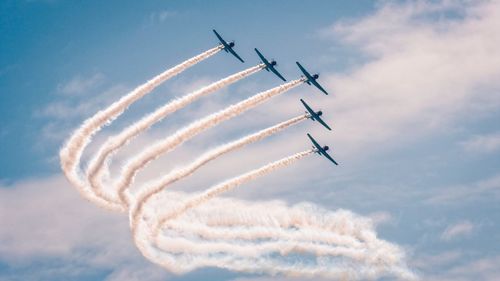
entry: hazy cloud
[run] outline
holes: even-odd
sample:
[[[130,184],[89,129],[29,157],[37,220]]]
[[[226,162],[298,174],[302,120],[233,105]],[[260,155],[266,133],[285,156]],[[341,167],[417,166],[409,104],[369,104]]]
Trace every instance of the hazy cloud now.
[[[92,89],[101,84],[104,80],[104,75],[100,73],[97,73],[88,77],[84,77],[80,75],[74,77],[68,81],[60,84],[57,87],[57,92],[64,95],[77,95],[88,94],[88,91]]]
[[[169,10],[162,10],[160,11],[152,12],[149,18],[151,23],[162,23],[169,19],[174,17],[178,15],[178,12]]]
[[[457,204],[461,204],[475,200],[483,199],[498,200],[500,197],[500,173],[489,178],[469,184],[458,185],[445,188],[440,188],[438,192],[433,193],[430,198],[426,200],[428,203],[435,204],[442,204],[446,203],[450,204],[454,203]]]
[[[458,223],[448,226],[441,235],[441,240],[448,241],[452,240],[456,238],[470,235],[475,228],[475,225],[469,221],[463,221]]]
[[[325,105],[331,112],[335,112],[336,143],[359,144],[384,141],[387,148],[387,141],[398,142],[405,138],[417,136],[421,138],[431,132],[442,132],[463,115],[460,114],[472,104],[498,104],[498,91],[500,83],[495,77],[500,77],[500,31],[500,5],[495,2],[480,2],[483,4],[470,4],[457,9],[455,5],[441,5],[437,7],[426,2],[417,2],[420,4],[397,5],[393,4],[384,6],[374,14],[363,19],[336,24],[329,29],[323,31],[324,36],[357,48],[369,59],[346,74],[329,74],[322,77],[325,84],[335,94],[335,98],[326,100]],[[443,16],[436,20],[431,16],[441,10],[442,15],[453,13],[464,13],[461,17]]]
[[[368,215],[368,217],[372,219],[373,223],[376,225],[384,224],[393,223],[393,217],[391,213],[390,212],[382,211],[377,211],[379,212],[375,212]]]
[[[489,153],[497,151],[500,149],[500,132],[495,133],[482,135],[478,135],[474,136],[463,142],[462,141],[462,146],[468,151],[472,152]]]
[[[460,263],[448,269],[443,272],[436,274],[430,274],[424,278],[427,280],[434,281],[465,281],[474,280],[495,281],[500,279],[500,269],[497,264],[500,264],[500,256],[490,256],[492,257],[479,258],[469,262],[464,263]]]
[[[98,208],[82,199],[79,195],[62,176],[56,176],[49,178],[20,182],[8,187],[0,186],[0,220],[2,224],[0,231],[0,262],[11,266],[12,277],[23,276],[25,267],[31,267],[25,280],[48,280],[56,276],[60,279],[65,276],[69,278],[104,270],[110,271],[109,280],[140,280],[133,277],[139,273],[143,273],[141,280],[164,280],[168,273],[156,266],[146,261],[135,248],[129,232],[127,218],[121,214],[110,213]],[[40,259],[52,261],[46,264],[38,262]],[[116,279],[127,275],[129,279]],[[136,273],[131,273],[131,269],[136,269]]]

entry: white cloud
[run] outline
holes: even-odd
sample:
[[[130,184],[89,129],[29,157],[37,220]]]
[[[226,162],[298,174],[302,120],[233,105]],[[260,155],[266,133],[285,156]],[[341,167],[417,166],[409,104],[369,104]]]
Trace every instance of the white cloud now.
[[[487,257],[473,260],[473,261],[465,263],[460,263],[445,271],[437,274],[430,274],[424,278],[427,280],[434,281],[463,281],[474,280],[495,281],[500,279],[500,269],[497,264],[500,264],[500,256],[490,256],[492,257]]]
[[[412,262],[411,266],[425,271],[435,269],[436,267],[443,268],[444,266],[452,264],[463,257],[463,252],[456,250],[448,251],[443,252],[433,255],[422,255],[420,256]]]
[[[494,152],[500,149],[500,132],[495,133],[482,135],[477,135],[470,138],[461,144],[468,151],[472,152],[489,153]]]
[[[58,93],[65,95],[69,95],[71,96],[76,95],[89,94],[87,92],[100,84],[104,81],[104,75],[100,73],[97,73],[89,77],[85,77],[78,75],[74,77],[68,81],[64,83],[59,84],[57,87]]]
[[[35,112],[35,117],[49,118],[53,120],[59,120],[66,121],[69,119],[80,118],[85,117],[96,112],[105,105],[109,104],[119,97],[127,93],[129,89],[122,85],[114,85],[103,90],[97,91],[84,98],[69,98],[62,100],[59,99],[48,104]]]
[[[379,211],[369,214],[368,216],[373,222],[376,225],[392,223],[395,221],[393,221],[394,219],[391,213],[386,211]]]
[[[456,11],[454,5],[435,6],[426,2],[418,2],[418,4],[395,4],[384,6],[374,14],[363,19],[335,25],[323,32],[325,36],[360,49],[362,54],[369,57],[368,61],[345,74],[328,74],[320,78],[334,94],[333,98],[325,99],[324,106],[335,115],[335,143],[348,143],[350,147],[370,143],[401,143],[402,139],[420,138],[431,132],[443,133],[456,120],[462,118],[462,112],[473,104],[481,103],[478,108],[483,109],[492,103],[499,104],[498,93],[500,83],[496,77],[500,76],[500,4],[492,2],[473,4],[457,10],[464,13],[463,17],[444,17],[437,20],[430,20],[429,16],[443,9],[442,13]]]
[[[498,200],[500,197],[500,174],[499,174],[491,176],[492,177],[469,184],[458,185],[445,188],[441,188],[439,192],[432,194],[430,198],[425,201],[432,204],[442,204],[449,203],[447,204],[458,203],[462,204],[465,202],[470,202],[474,200],[476,201],[480,199],[487,199]]]
[[[178,15],[177,11],[163,10],[162,11],[152,12],[150,15],[150,22],[153,23],[157,22],[162,23],[169,19],[170,19]]]
[[[83,200],[79,195],[62,176],[55,176],[50,178],[22,182],[6,187],[0,187],[0,220],[2,224],[0,231],[0,260],[5,264],[12,266],[14,275],[29,274],[25,280],[48,279],[52,276],[60,276],[77,277],[93,271],[110,271],[110,280],[117,276],[122,276],[123,272],[132,268],[141,268],[140,272],[144,272],[143,280],[164,280],[168,274],[162,269],[151,264],[140,255],[133,244],[128,227],[128,222],[126,216],[107,212]],[[50,258],[50,263],[44,264],[39,262]],[[29,271],[24,272],[23,268],[33,266]]]
[[[458,223],[448,226],[441,235],[441,240],[448,241],[458,238],[459,237],[469,236],[476,227],[474,224],[469,221],[463,221]]]
[[[36,143],[41,149],[45,149],[55,143],[60,144],[70,133],[81,120],[94,114],[103,107],[108,105],[121,96],[130,90],[123,85],[117,84],[106,88],[84,98],[81,96],[69,96],[63,100],[59,99],[51,102],[36,110],[33,114],[35,118],[47,120],[40,130],[39,135],[43,140]]]
[[[461,250],[452,250],[432,255],[422,255],[412,263],[412,266],[424,272],[422,279],[432,281],[451,281],[486,280],[488,281],[499,280],[500,276],[500,271],[498,265],[500,261],[500,256],[492,256],[480,258],[475,258],[469,261],[470,260],[466,257],[471,255],[471,252],[465,252]]]
[[[242,277],[234,279],[231,280],[234,281],[293,281],[312,280],[319,281],[328,280],[328,279],[309,277],[311,278],[303,277],[295,277],[291,276],[283,277],[275,276],[271,277],[265,276],[261,276],[259,277]]]

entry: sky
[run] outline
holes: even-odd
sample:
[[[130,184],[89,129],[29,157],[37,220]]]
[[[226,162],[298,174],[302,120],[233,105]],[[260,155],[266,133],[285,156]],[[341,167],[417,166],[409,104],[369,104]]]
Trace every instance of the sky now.
[[[313,155],[293,165],[234,189],[228,196],[250,200],[282,200],[291,204],[307,201],[332,211],[345,209],[373,220],[379,237],[405,250],[408,267],[423,280],[499,280],[500,255],[500,124],[500,4],[487,1],[249,1],[71,1],[49,0],[45,1],[3,1],[0,5],[0,166],[0,280],[230,280],[234,281],[297,280],[292,278],[235,272],[207,267],[178,276],[146,260],[134,246],[126,216],[101,209],[80,197],[61,172],[58,152],[65,141],[84,120],[160,72],[218,44],[210,29],[216,28],[226,39],[236,41],[236,50],[247,61],[244,65],[225,53],[219,53],[166,82],[133,106],[96,136],[84,155],[83,167],[90,156],[110,136],[158,106],[216,80],[259,63],[252,49],[258,47],[265,55],[278,61],[278,68],[289,80],[300,77],[295,61],[320,74],[319,82],[332,94],[327,96],[304,84],[202,134],[151,164],[138,178],[138,182],[162,175],[213,146],[304,113],[298,98],[321,110],[334,131],[328,132],[309,120],[267,139],[231,153],[172,187],[177,190],[195,191],[282,157],[308,148],[307,131],[331,147],[339,166],[331,166],[322,158]],[[111,170],[116,172],[128,157],[186,124],[258,92],[279,85],[280,80],[266,72],[259,72],[188,106],[152,127],[117,154]]]

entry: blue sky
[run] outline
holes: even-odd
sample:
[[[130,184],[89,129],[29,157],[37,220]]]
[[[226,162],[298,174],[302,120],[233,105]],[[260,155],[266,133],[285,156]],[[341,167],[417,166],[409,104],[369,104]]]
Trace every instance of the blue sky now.
[[[57,85],[79,75],[85,77],[100,73],[104,74],[109,81],[120,81],[131,87],[138,84],[163,69],[216,43],[210,30],[215,27],[238,40],[241,45],[240,52],[246,57],[252,56],[257,61],[253,53],[253,46],[260,46],[270,53],[278,54],[283,47],[288,51],[281,55],[282,60],[308,57],[312,60],[314,56],[306,50],[318,51],[324,48],[315,44],[307,48],[296,44],[290,45],[285,43],[295,37],[294,33],[309,33],[331,23],[330,19],[343,14],[358,15],[368,11],[373,4],[354,6],[344,5],[329,7],[328,1],[318,2],[316,7],[304,11],[302,2],[285,4],[286,11],[281,11],[283,4],[279,2],[256,5],[230,1],[209,5],[203,1],[187,2],[160,1],[136,5],[132,3],[124,4],[120,1],[95,4],[60,1],[7,1],[2,3],[2,62],[1,81],[2,93],[15,92],[15,95],[2,95],[2,112],[9,120],[7,128],[2,128],[3,134],[24,135],[19,139],[2,137],[2,148],[25,147],[31,143],[23,140],[34,139],[43,123],[25,112],[34,112],[42,104],[53,100]],[[42,159],[47,156],[44,149],[22,150],[20,165],[3,165],[2,178],[10,178],[33,175],[34,170],[40,173],[46,170]],[[193,72],[206,73],[207,69],[224,62],[233,69],[218,70],[214,73],[228,73],[240,67],[225,57],[221,63],[216,61],[209,65],[201,66]],[[20,83],[18,77],[24,75],[32,77],[28,82]],[[298,18],[309,19],[297,23]],[[292,71],[293,64],[287,65]],[[236,36],[242,32],[246,36]],[[33,160],[33,154],[39,155]]]
[[[215,269],[205,269],[176,277],[144,259],[134,247],[125,217],[98,208],[81,198],[61,174],[58,162],[58,150],[69,135],[82,121],[155,74],[217,44],[211,29],[216,28],[228,39],[236,40],[236,49],[248,62],[243,66],[226,54],[218,54],[170,80],[136,104],[119,119],[97,136],[85,155],[85,159],[109,136],[159,105],[198,87],[257,63],[253,48],[257,47],[268,56],[276,59],[283,74],[289,79],[300,76],[294,63],[297,59],[313,71],[321,72],[321,81],[333,94],[327,97],[310,87],[302,86],[205,133],[152,164],[143,177],[158,175],[201,152],[204,147],[226,141],[302,113],[298,98],[303,98],[316,107],[321,107],[334,130],[330,135],[311,122],[303,123],[279,135],[231,154],[174,187],[181,189],[201,188],[309,146],[303,134],[310,132],[329,144],[341,165],[333,168],[317,157],[310,157],[297,164],[237,189],[230,195],[251,200],[281,199],[291,203],[306,201],[313,202],[333,211],[342,208],[374,219],[379,237],[405,248],[408,266],[425,280],[496,280],[500,277],[499,214],[500,186],[500,95],[500,49],[500,5],[487,2],[424,2],[412,3],[360,1],[251,1],[147,1],[143,3],[116,1],[89,1],[81,2],[57,1],[5,1],[0,4],[0,145],[1,152],[0,195],[0,280],[132,280],[202,280],[208,276],[222,280],[269,280],[269,276],[243,274]],[[161,122],[128,146],[116,158],[123,160],[150,142],[195,119],[259,91],[278,85],[276,78],[262,71],[194,104]]]

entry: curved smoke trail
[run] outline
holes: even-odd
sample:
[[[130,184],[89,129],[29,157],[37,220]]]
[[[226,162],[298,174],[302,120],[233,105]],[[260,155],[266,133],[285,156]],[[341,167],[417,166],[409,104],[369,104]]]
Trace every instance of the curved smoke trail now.
[[[356,215],[348,211],[341,210],[334,212],[322,209],[316,206],[302,203],[291,207],[282,202],[252,203],[234,199],[216,197],[206,204],[200,205],[167,222],[164,229],[164,234],[156,239],[152,239],[152,225],[142,221],[138,232],[141,252],[149,259],[173,272],[182,273],[201,267],[212,266],[238,271],[278,274],[293,274],[297,276],[322,276],[335,279],[340,271],[344,274],[349,273],[349,280],[363,279],[394,275],[402,279],[414,279],[414,275],[409,271],[404,263],[404,253],[396,246],[377,238],[371,220]],[[190,200],[194,195],[171,191],[162,193],[163,198],[155,198],[156,202],[150,202],[149,211],[155,218],[165,206],[184,206],[186,200]],[[311,253],[317,257],[312,260],[306,260]],[[258,266],[249,266],[258,261]],[[274,267],[270,265],[281,265]]]
[[[281,131],[306,119],[308,115],[300,115],[278,124],[243,137],[217,147],[203,154],[186,166],[172,171],[161,178],[149,184],[145,184],[134,197],[135,201],[130,210],[131,229],[134,234],[137,223],[137,219],[141,216],[142,208],[150,198],[161,191],[167,186],[194,173],[198,169],[202,166],[222,155],[242,147],[248,144],[256,142]]]
[[[174,208],[166,215],[162,215],[158,220],[158,225],[153,230],[153,236],[157,237],[158,231],[164,223],[179,216],[188,210],[208,201],[209,200],[220,194],[228,191],[240,185],[265,175],[280,168],[285,167],[293,163],[314,152],[313,150],[306,150],[273,162],[256,169],[243,174],[237,177],[230,179],[210,188],[201,194],[187,200],[180,206]]]
[[[81,155],[93,136],[101,127],[115,119],[134,102],[150,92],[162,82],[221,50],[220,45],[155,77],[87,120],[75,132],[60,151],[61,165],[66,176],[77,188],[85,198],[109,209],[125,211],[128,207],[135,244],[145,257],[175,273],[183,273],[202,267],[211,266],[241,272],[280,274],[307,277],[321,277],[356,280],[390,276],[402,279],[415,279],[415,275],[406,267],[404,253],[399,247],[383,240],[378,239],[371,220],[364,218],[343,210],[330,212],[309,204],[290,206],[278,201],[253,203],[217,196],[238,186],[299,160],[314,151],[308,150],[292,155],[218,184],[200,193],[161,192],[168,184],[190,175],[203,165],[223,154],[265,137],[305,119],[303,115],[211,150],[183,168],[173,171],[153,184],[128,198],[127,189],[133,181],[136,173],[156,158],[202,132],[302,83],[304,79],[295,80],[251,97],[190,124],[169,137],[155,144],[127,162],[115,186],[117,195],[106,194],[101,183],[102,177],[108,173],[107,159],[132,138],[169,114],[197,98],[212,92],[241,78],[262,69],[261,64],[217,82],[163,106],[113,137],[109,138],[90,163],[87,183],[79,169]]]
[[[161,155],[173,149],[179,145],[200,133],[222,122],[240,114],[253,107],[277,95],[285,92],[303,83],[304,79],[297,79],[266,91],[262,92],[228,107],[224,109],[200,119],[181,129],[172,135],[152,145],[126,163],[116,183],[115,188],[117,190],[120,200],[128,205],[130,204],[129,199],[125,191],[132,183],[134,178],[138,171],[145,167],[149,163],[157,158]]]
[[[407,280],[415,277],[402,262],[403,254],[399,248],[376,238],[369,222],[364,221],[358,225],[353,225],[352,213],[342,211],[327,215],[302,208],[280,210],[284,206],[271,206],[261,207],[248,213],[245,223],[231,224],[231,231],[220,227],[228,222],[219,214],[225,211],[232,219],[240,217],[241,210],[248,207],[235,200],[227,199],[221,204],[222,199],[215,198],[219,200],[204,210],[193,213],[192,211],[220,194],[273,171],[281,167],[287,166],[312,153],[311,149],[271,163],[219,184],[200,194],[175,198],[175,202],[160,205],[170,207],[167,213],[155,213],[155,220],[144,231],[137,233],[136,242],[138,247],[147,258],[175,272],[189,271],[198,267],[213,266],[240,271],[291,274],[302,276],[322,275],[329,278],[346,275],[353,279],[374,278],[389,274],[395,274]],[[295,261],[292,266],[287,258],[295,254],[304,255],[310,254],[321,257],[322,262],[312,266],[308,263],[300,264]],[[179,229],[178,236],[171,231],[160,237],[161,226],[170,226],[170,230]],[[352,266],[338,265],[339,259],[350,262]],[[179,255],[187,257],[188,262],[183,262]],[[252,267],[258,260],[261,266]],[[167,255],[172,255],[176,258],[169,259]],[[158,251],[162,253],[161,257],[157,257]],[[273,219],[265,220],[266,215]],[[291,217],[283,219],[284,214]],[[268,225],[271,220],[274,227]],[[270,264],[281,265],[269,267]],[[255,231],[256,226],[262,228]],[[316,235],[307,236],[312,233]]]
[[[130,105],[150,92],[163,82],[178,74],[201,61],[210,57],[221,50],[221,46],[217,46],[202,53],[156,76],[152,79],[135,89],[105,109],[100,111],[90,118],[85,121],[72,135],[60,151],[60,157],[61,167],[66,177],[77,189],[84,198],[108,209],[124,211],[123,207],[119,205],[110,203],[96,196],[89,190],[87,182],[82,179],[82,173],[79,168],[80,161],[83,151],[90,141],[92,136],[102,128],[102,126],[111,122],[125,111]]]
[[[112,154],[125,145],[133,138],[150,127],[155,123],[161,120],[168,115],[186,106],[200,98],[238,81],[263,69],[265,65],[260,64],[227,77],[182,97],[175,99],[157,109],[153,112],[147,115],[135,123],[129,126],[117,135],[109,138],[101,147],[94,157],[90,160],[87,174],[90,184],[94,192],[101,198],[114,204],[122,204],[117,198],[109,195],[104,191],[102,175],[109,173],[109,163],[106,161]]]

